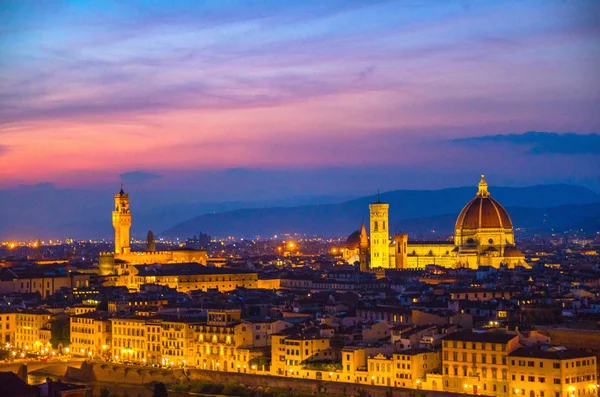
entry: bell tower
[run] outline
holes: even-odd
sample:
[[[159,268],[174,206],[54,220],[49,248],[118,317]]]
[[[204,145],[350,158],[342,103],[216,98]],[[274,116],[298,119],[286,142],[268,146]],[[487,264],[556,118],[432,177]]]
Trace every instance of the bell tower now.
[[[370,211],[370,268],[374,269],[381,268],[390,268],[389,251],[390,251],[389,244],[388,217],[389,219],[389,204],[380,202],[378,193],[378,201],[369,205]]]
[[[369,241],[364,221],[364,219],[361,225],[359,245],[359,261],[360,265],[359,267],[361,272],[367,272],[369,267],[368,266]]]
[[[119,254],[124,253],[130,253],[130,229],[132,220],[131,219],[131,212],[129,208],[129,196],[123,191],[123,184],[121,184],[121,188],[119,193],[115,194],[114,199],[115,206],[112,215],[112,222],[115,232],[115,253]]]

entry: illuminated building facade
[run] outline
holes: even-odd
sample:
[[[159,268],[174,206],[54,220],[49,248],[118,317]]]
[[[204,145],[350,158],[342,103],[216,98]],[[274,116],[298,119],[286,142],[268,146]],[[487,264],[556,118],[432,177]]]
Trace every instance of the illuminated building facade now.
[[[0,311],[0,345],[4,344],[4,345],[8,344],[11,345],[15,343],[16,321],[16,311],[7,310],[5,311]]]
[[[494,396],[508,396],[510,392],[509,365],[509,354],[519,346],[519,338],[517,334],[498,332],[482,332],[460,331],[451,334],[443,338],[442,349],[442,368],[443,390],[453,392],[462,392],[472,394],[478,394]]]
[[[130,230],[132,222],[131,213],[129,206],[129,196],[124,192],[122,184],[119,193],[115,194],[114,199],[114,209],[112,213],[112,222],[115,233],[115,254],[125,254],[130,252]]]
[[[437,265],[449,268],[465,267],[474,268],[481,266],[492,266],[497,268],[501,265],[513,266],[527,266],[524,255],[514,246],[515,241],[512,222],[506,210],[489,193],[487,183],[482,175],[475,198],[468,202],[459,214],[455,226],[453,241],[433,241],[409,242],[407,234],[396,234],[390,238],[389,229],[389,204],[379,202],[370,204],[370,237],[369,244],[370,258],[369,269],[423,269],[428,265]],[[359,260],[358,254],[361,250],[357,236],[358,231],[350,236],[343,251],[343,258],[352,263]],[[361,263],[361,270],[368,267]]]
[[[112,358],[119,361],[129,361],[143,363],[147,363],[147,322],[148,318],[140,316],[129,316],[131,317],[111,318],[112,340]]]
[[[389,251],[390,244],[389,239],[389,204],[378,201],[369,205],[370,213],[370,268],[390,268]]]
[[[89,283],[90,276],[86,274],[74,273],[63,274],[53,270],[49,271],[43,269],[21,270],[5,268],[0,268],[0,293],[39,293],[43,299],[50,296],[62,288],[87,287]]]
[[[118,264],[122,262],[126,266],[130,264],[160,264],[183,263],[200,263],[206,265],[207,261],[207,252],[203,250],[180,249],[165,251],[156,251],[156,246],[153,233],[150,230],[147,237],[147,251],[141,251],[137,252],[131,251],[130,244],[130,230],[132,222],[132,215],[129,204],[129,195],[125,193],[121,185],[121,190],[114,197],[114,209],[112,213],[112,222],[115,233],[114,237],[115,245],[114,252],[101,252],[99,255],[99,271],[101,275],[109,275],[122,274],[125,272],[123,268],[119,268]]]
[[[241,311],[237,309],[228,310],[223,309],[219,310],[209,310],[207,314],[207,321],[196,328],[197,346],[194,365],[201,369],[220,371],[249,373],[257,370],[249,363],[254,357],[264,356],[264,348],[254,346],[255,337],[252,324],[241,321]]]
[[[272,335],[272,357],[271,372],[277,375],[292,376],[300,376],[300,370],[310,361],[335,360],[333,349],[331,347],[331,341],[328,337],[312,334],[297,333],[289,335],[286,333]]]
[[[167,286],[183,293],[198,290],[206,291],[210,289],[217,289],[221,291],[232,291],[239,287],[250,288],[257,288],[258,273],[232,269],[207,267],[197,263],[185,263],[183,264],[153,265],[149,266],[139,265],[130,265],[126,273],[117,277],[115,282],[117,286],[125,286],[132,291],[139,291],[141,284],[154,284]]]
[[[509,355],[509,370],[511,378],[511,394],[515,396],[536,397],[576,397],[597,395],[598,383],[596,376],[596,357],[593,353],[589,353],[579,350],[572,350],[561,346],[553,347],[546,347],[534,346],[532,347],[522,347],[517,349]]]
[[[29,309],[17,311],[15,320],[16,324],[15,339],[14,347],[34,352],[40,352],[49,347],[51,334],[50,325],[51,313],[45,310]]]
[[[196,331],[201,323],[198,320],[186,318],[171,318],[163,318],[160,324],[161,333],[160,337],[162,360],[162,365],[184,365],[188,363],[192,363],[195,357],[196,337]]]
[[[71,343],[69,347],[72,354],[76,356],[89,357],[103,357],[110,353],[112,336],[111,327],[111,323],[107,314],[98,312],[91,312],[70,317],[70,339]]]

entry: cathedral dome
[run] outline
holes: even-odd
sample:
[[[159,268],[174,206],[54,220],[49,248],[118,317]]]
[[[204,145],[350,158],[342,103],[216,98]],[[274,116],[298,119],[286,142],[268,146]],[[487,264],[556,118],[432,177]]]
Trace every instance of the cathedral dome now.
[[[456,223],[456,231],[479,229],[512,229],[512,222],[506,210],[497,201],[490,197],[485,180],[483,174],[479,186],[479,190],[475,198],[470,201],[463,209],[458,216]]]
[[[345,248],[350,249],[355,249],[359,247],[360,239],[360,230],[357,230],[351,234],[347,239],[345,243]]]
[[[524,257],[524,254],[517,248],[513,246],[506,246],[504,250],[504,256],[507,257]]]

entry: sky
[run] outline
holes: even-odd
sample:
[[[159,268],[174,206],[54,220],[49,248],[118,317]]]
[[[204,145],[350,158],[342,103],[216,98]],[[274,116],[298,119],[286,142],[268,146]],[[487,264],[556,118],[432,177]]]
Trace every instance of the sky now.
[[[130,189],[161,194],[184,194],[206,201],[262,199],[318,195],[354,196],[374,191],[407,188],[427,189],[476,184],[483,171],[491,184],[517,186],[547,183],[574,183],[600,192],[600,3],[593,1],[229,1],[5,1],[0,2],[0,151],[0,189],[16,190],[34,186],[50,186],[60,189],[117,190],[121,181]]]

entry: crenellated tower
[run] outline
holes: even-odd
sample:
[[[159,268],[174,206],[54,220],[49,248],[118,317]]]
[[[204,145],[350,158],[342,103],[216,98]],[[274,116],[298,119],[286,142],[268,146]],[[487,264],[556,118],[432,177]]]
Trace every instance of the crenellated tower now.
[[[114,196],[115,208],[112,213],[112,221],[115,232],[115,253],[119,254],[124,253],[130,253],[130,229],[132,221],[131,216],[131,212],[129,208],[129,196],[123,191],[123,184],[121,184],[121,191]]]
[[[369,205],[370,211],[370,268],[373,269],[390,267],[389,252],[389,233],[388,228],[389,208],[389,204],[380,202],[378,194],[378,201]]]

